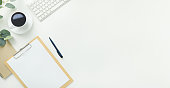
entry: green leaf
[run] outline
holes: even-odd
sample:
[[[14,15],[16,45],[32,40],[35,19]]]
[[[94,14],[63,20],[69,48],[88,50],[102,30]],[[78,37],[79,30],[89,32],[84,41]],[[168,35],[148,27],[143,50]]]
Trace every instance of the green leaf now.
[[[6,38],[6,37],[11,35],[9,31],[4,29],[0,31],[0,36],[4,38]]]
[[[6,42],[3,38],[0,38],[0,45],[1,47],[5,46]]]
[[[0,19],[4,18],[2,17],[4,16],[0,15]]]
[[[6,5],[5,6],[9,8],[14,9],[16,7],[14,5],[10,3],[6,3]]]
[[[17,0],[15,0],[10,0],[10,2],[13,2]]]
[[[6,36],[8,37],[4,38],[4,40],[8,40],[12,38],[12,36]]]
[[[0,5],[2,5],[2,0],[0,0]]]

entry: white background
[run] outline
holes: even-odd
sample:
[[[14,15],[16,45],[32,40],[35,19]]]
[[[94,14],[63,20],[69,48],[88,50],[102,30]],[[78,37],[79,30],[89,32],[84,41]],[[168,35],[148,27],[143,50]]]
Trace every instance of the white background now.
[[[33,15],[34,24],[31,31],[23,35],[19,35],[11,34],[15,37],[10,41],[17,51],[28,42],[34,38],[35,36],[39,35],[53,53],[60,61],[64,63],[74,80],[74,82],[67,88],[170,88],[170,0],[71,0],[70,2],[60,9],[53,14],[44,21],[40,23]],[[23,88],[12,74],[8,79],[4,80],[5,79],[0,78],[0,88]],[[64,56],[63,60],[60,59],[48,39],[50,35]],[[18,0],[14,3],[19,10],[27,10],[23,0]],[[0,25],[2,29],[6,21],[4,18]],[[1,11],[2,14],[5,11]]]

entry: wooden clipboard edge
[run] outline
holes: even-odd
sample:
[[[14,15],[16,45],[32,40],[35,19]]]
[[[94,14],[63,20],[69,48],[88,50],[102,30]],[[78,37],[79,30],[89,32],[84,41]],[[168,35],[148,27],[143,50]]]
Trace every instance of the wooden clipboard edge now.
[[[37,35],[37,38],[43,46],[48,52],[51,56],[53,59],[58,65],[66,75],[70,80],[67,82],[62,86],[59,88],[65,88],[66,87],[73,82],[73,80],[63,67],[52,53],[43,42]]]
[[[28,88],[19,77],[15,72],[9,65],[7,62],[9,60],[13,57],[12,55],[12,57],[6,60],[4,64],[5,64],[12,73],[13,75],[14,73],[14,75],[17,79],[23,86],[24,88]]]
[[[71,77],[66,71],[56,58],[52,53],[43,42],[38,35],[37,37],[35,37],[32,41],[28,42],[31,43],[35,40],[38,39],[39,41],[47,51],[53,59],[58,65],[66,75],[70,80],[65,83],[65,84],[60,87],[61,88],[65,88],[73,82],[73,79]],[[13,57],[12,55],[12,57],[6,60],[5,63],[5,64],[14,75],[19,81],[23,86],[24,88],[28,88],[24,83],[14,71],[9,65],[7,62],[9,60]]]

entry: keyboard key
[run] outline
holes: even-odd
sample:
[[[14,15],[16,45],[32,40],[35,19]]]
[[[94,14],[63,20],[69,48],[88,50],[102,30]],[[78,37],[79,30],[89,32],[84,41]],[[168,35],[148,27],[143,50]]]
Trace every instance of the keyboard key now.
[[[39,18],[39,19],[43,19],[41,15]]]
[[[51,11],[54,11],[55,10],[63,4],[64,4],[64,1],[60,1],[59,3],[52,8],[51,7]]]
[[[64,1],[70,1],[68,0],[36,0],[36,2],[35,2],[28,7],[34,12],[34,13],[40,21],[42,21],[55,11],[58,7],[60,7],[65,3],[67,3]]]
[[[37,15],[37,17],[38,17],[42,15],[42,12],[39,13],[35,15]]]
[[[45,9],[45,6],[42,6],[42,9]]]
[[[50,14],[50,11],[48,9],[47,14]]]
[[[34,13],[36,11],[38,10],[35,8],[33,8]]]

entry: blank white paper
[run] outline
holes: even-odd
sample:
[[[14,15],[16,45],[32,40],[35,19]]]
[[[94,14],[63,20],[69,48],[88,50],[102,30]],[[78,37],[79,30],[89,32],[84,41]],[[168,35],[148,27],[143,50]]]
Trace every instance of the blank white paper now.
[[[58,65],[42,45],[36,38],[31,44],[32,47],[25,53],[20,57],[18,59],[12,58],[7,62],[9,65],[19,77],[24,83],[28,88],[58,88],[65,84],[66,82],[70,80]]]

